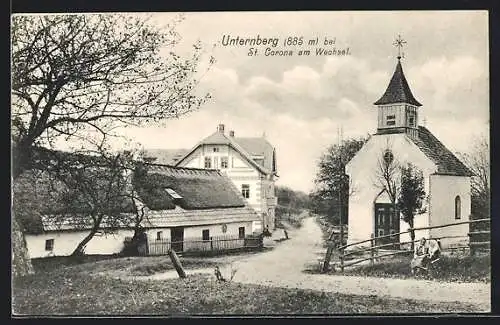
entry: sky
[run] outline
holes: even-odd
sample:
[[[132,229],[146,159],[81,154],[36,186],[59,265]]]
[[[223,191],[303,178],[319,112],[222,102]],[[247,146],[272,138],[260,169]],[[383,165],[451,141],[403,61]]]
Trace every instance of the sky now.
[[[225,124],[227,130],[234,130],[236,136],[249,137],[265,136],[276,149],[279,178],[277,184],[308,192],[313,189],[318,160],[327,147],[338,142],[338,128],[342,128],[344,138],[363,136],[376,131],[376,110],[373,104],[384,92],[396,66],[398,52],[393,43],[399,34],[405,40],[402,63],[405,75],[416,99],[424,105],[419,109],[420,125],[424,124],[452,151],[468,151],[473,138],[489,134],[489,82],[488,17],[486,11],[408,11],[372,12],[368,11],[346,12],[223,12],[187,13],[177,29],[182,39],[175,50],[179,55],[188,54],[193,43],[200,40],[206,52],[201,67],[207,64],[209,56],[215,57],[216,63],[200,77],[199,91],[211,93],[211,99],[197,111],[163,123],[139,128],[127,128],[123,134],[144,148],[191,148],[200,140],[215,132],[218,124]],[[225,36],[245,38],[279,38],[278,46],[223,46],[221,40]],[[349,56],[316,56],[315,48],[349,49]],[[176,13],[156,13],[151,16],[159,25],[172,21]],[[294,50],[293,56],[265,56],[266,47],[275,50]],[[303,46],[284,46],[287,37],[303,37]],[[310,56],[297,56],[299,49],[311,49]],[[307,40],[318,38],[318,46],[307,46]],[[335,40],[335,44],[323,47],[325,39]],[[257,48],[257,55],[248,56],[250,47]]]

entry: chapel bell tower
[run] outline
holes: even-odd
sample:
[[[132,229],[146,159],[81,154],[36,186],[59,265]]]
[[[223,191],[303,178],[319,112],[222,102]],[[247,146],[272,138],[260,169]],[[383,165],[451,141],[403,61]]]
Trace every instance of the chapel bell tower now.
[[[398,47],[397,65],[393,75],[385,92],[379,100],[373,104],[377,106],[378,112],[378,121],[377,134],[398,133],[406,133],[412,137],[418,137],[418,108],[422,105],[414,98],[407,81],[404,75],[401,63],[401,48],[406,42],[399,36],[394,45]]]

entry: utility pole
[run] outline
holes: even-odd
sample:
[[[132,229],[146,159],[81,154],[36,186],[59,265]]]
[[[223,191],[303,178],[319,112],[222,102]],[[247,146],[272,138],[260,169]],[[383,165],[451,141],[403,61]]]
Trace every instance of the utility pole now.
[[[342,212],[342,191],[344,175],[343,159],[342,154],[342,140],[343,132],[342,127],[337,128],[338,134],[339,163],[340,175],[338,175],[338,189],[337,187],[338,195],[338,204],[337,204],[339,216],[340,230],[340,246],[343,246],[344,231],[342,223],[343,223]],[[335,248],[333,247],[332,242],[334,239],[335,229],[333,229],[328,239],[328,246],[324,261],[322,267],[322,272],[324,273],[328,272],[332,253]]]

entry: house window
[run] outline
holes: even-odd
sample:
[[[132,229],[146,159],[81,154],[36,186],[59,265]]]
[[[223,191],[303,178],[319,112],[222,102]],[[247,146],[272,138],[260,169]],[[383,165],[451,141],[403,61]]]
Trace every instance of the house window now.
[[[228,168],[228,157],[221,157],[221,168],[224,169]]]
[[[242,196],[245,198],[249,198],[250,196],[250,186],[247,184],[242,184]]]
[[[54,245],[54,239],[47,239],[45,242],[45,250],[48,251],[53,251]]]
[[[218,147],[214,147],[213,150],[213,152],[219,152],[219,148]]]
[[[386,125],[389,126],[395,125],[395,115],[387,115]]]
[[[239,227],[239,239],[244,239],[245,237],[245,227]]]
[[[211,165],[211,157],[205,157],[204,160],[204,168],[208,168],[208,169],[212,168]]]
[[[206,230],[202,230],[202,240],[206,241],[209,240],[210,235],[209,233],[209,229],[204,229]]]
[[[456,196],[455,199],[455,219],[461,219],[461,201],[460,196]]]
[[[156,240],[161,240],[162,238],[162,231],[158,231],[157,233]]]

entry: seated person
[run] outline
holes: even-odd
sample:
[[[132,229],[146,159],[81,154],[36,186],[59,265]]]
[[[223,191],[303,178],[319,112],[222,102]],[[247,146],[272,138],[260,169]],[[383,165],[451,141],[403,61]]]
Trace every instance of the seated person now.
[[[441,253],[441,249],[439,240],[432,239],[428,239],[426,243],[428,250],[429,262],[431,262],[431,263],[439,259]]]
[[[434,239],[426,240],[425,238],[421,238],[419,242],[415,247],[414,256],[411,262],[411,270],[413,274],[417,268],[427,270],[428,264],[435,261],[439,258],[440,254],[440,245],[438,241]]]

